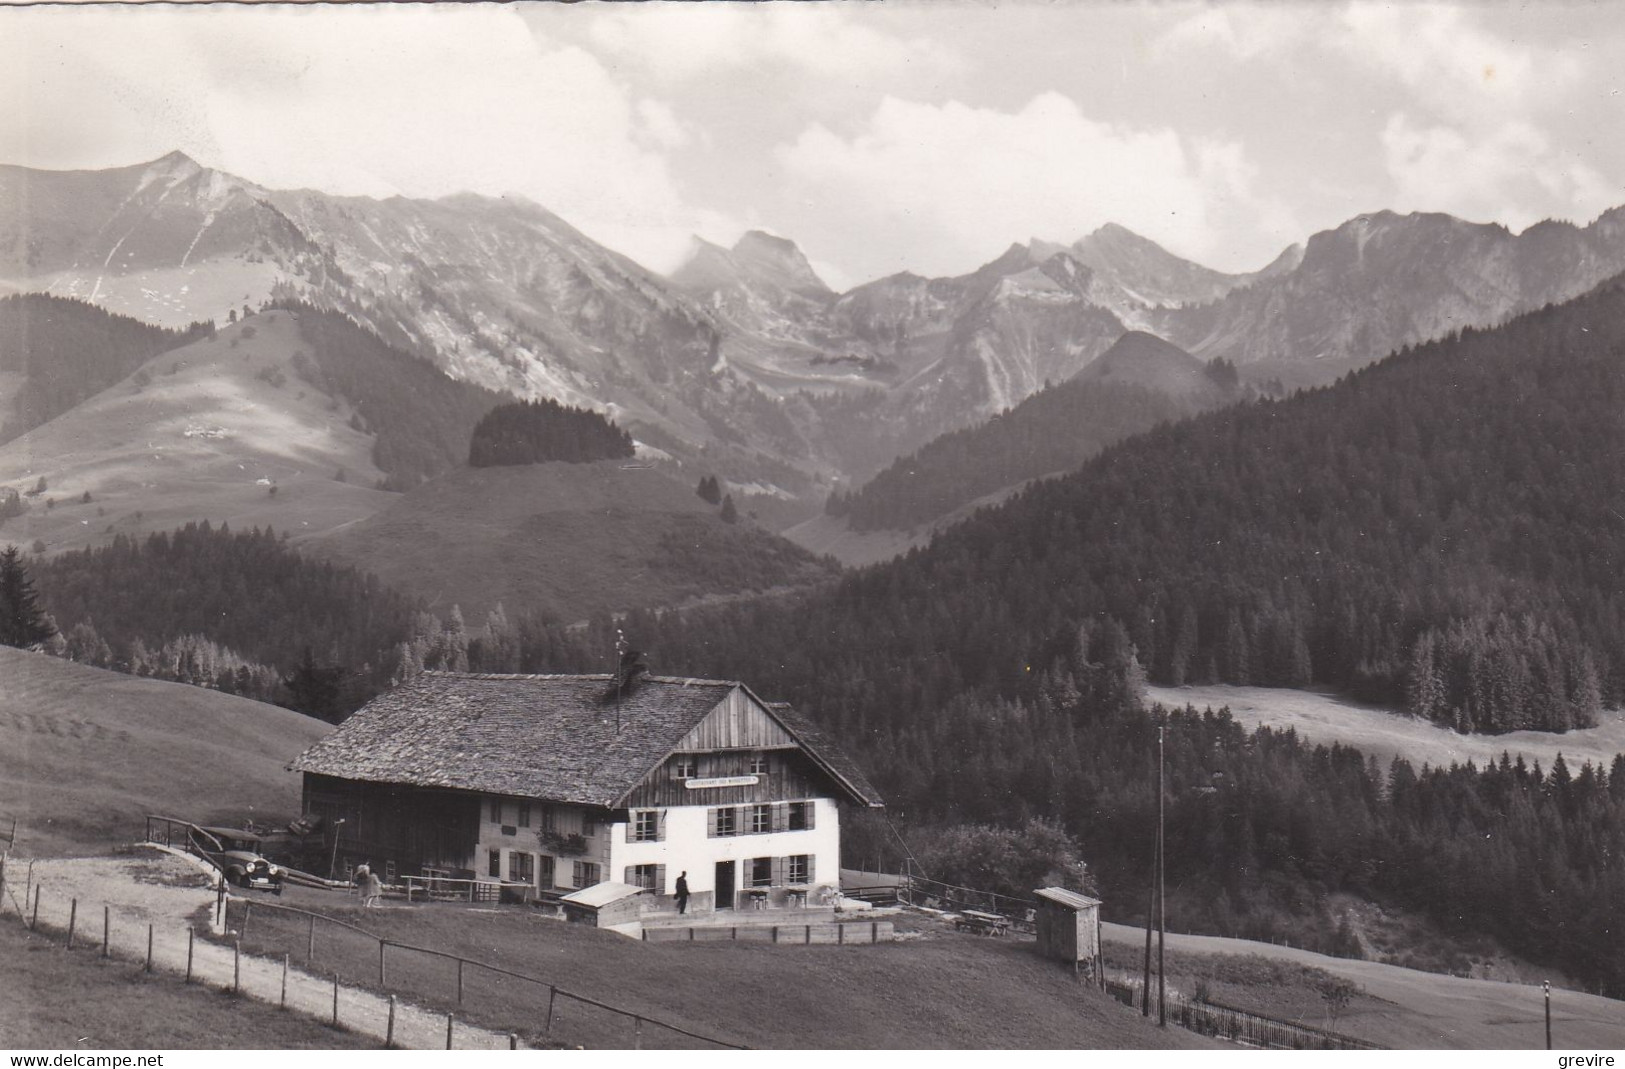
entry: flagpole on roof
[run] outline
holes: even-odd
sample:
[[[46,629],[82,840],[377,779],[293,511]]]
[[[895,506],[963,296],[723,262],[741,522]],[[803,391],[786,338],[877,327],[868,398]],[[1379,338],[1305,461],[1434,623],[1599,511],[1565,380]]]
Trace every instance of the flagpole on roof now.
[[[625,655],[630,647],[622,629],[616,628],[617,639],[615,644],[616,654],[616,666],[613,673],[616,701],[616,731],[618,736],[621,730],[621,697],[625,682],[622,677]]]

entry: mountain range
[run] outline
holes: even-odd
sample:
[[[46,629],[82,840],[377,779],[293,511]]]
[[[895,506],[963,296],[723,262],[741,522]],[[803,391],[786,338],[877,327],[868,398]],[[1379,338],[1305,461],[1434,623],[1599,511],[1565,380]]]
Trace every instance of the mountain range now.
[[[0,165],[0,291],[50,291],[169,328],[226,317],[275,299],[296,299],[342,312],[393,346],[489,390],[595,407],[632,432],[652,461],[714,471],[780,523],[810,514],[835,479],[854,486],[937,435],[971,426],[1079,373],[1131,329],[1155,334],[1204,361],[1224,357],[1247,379],[1317,385],[1398,348],[1577,295],[1625,268],[1625,214],[1616,208],[1585,227],[1547,221],[1520,233],[1441,215],[1374,213],[1314,235],[1253,274],[1224,274],[1190,262],[1119,226],[1107,225],[1068,245],[1037,239],[1015,244],[973,272],[941,279],[901,272],[836,294],[793,242],[758,230],[730,247],[698,241],[691,259],[668,279],[604,247],[542,207],[518,197],[373,198],[271,190],[174,153],[149,163],[98,171],[55,172]]]

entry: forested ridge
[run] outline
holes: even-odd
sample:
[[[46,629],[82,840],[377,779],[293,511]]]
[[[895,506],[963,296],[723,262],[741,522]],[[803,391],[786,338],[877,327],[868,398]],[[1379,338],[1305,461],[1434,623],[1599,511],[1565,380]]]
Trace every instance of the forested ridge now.
[[[119,536],[108,546],[65,553],[29,564],[42,606],[52,615],[67,644],[61,652],[85,663],[225,690],[285,704],[331,720],[344,716],[386,684],[394,668],[393,649],[408,636],[414,605],[361,571],[302,558],[271,530],[233,531],[204,522],[140,540]],[[320,694],[292,692],[282,682],[319,668],[330,685]]]
[[[867,483],[852,492],[835,491],[827,498],[826,513],[847,519],[854,530],[896,529],[905,530],[929,523],[976,499],[1026,480],[1075,468],[1110,444],[1165,422],[1189,416],[1197,409],[1190,403],[1138,385],[1068,381],[1045,389],[982,424],[943,435],[912,454],[897,459]]]
[[[1625,290],[1617,281],[1580,300],[1399,354],[1323,390],[1221,410],[1117,444],[1073,474],[1038,484],[898,561],[861,571],[811,595],[621,620],[660,672],[746,679],[761,694],[796,703],[855,749],[903,825],[1015,824],[1055,815],[1079,838],[1119,916],[1133,910],[1145,877],[1153,723],[1131,699],[1138,679],[1300,685],[1314,679],[1403,703],[1460,728],[1577,727],[1622,694],[1620,578],[1625,519],[1614,512],[1625,485]],[[1176,716],[1173,747],[1192,747],[1176,792],[1226,771],[1228,783],[1198,797],[1237,799],[1231,810],[1189,812],[1182,793],[1174,822],[1188,870],[1181,915],[1195,928],[1258,936],[1324,911],[1319,896],[1340,889],[1423,910],[1457,930],[1496,934],[1521,954],[1568,969],[1595,988],[1625,995],[1619,928],[1625,769],[1376,770],[1348,750],[1313,751],[1286,735],[1202,728]],[[613,639],[605,621],[587,635],[533,635],[520,654],[530,668],[585,668]],[[1313,927],[1330,943],[1337,924],[1323,915]]]
[[[0,372],[18,373],[26,377],[8,412],[0,412],[0,441],[6,441],[44,423],[124,378],[152,357],[212,333],[214,324],[200,321],[182,330],[165,329],[82,301],[40,293],[0,296]]]
[[[634,456],[632,437],[601,414],[591,410],[563,405],[548,399],[509,402],[492,408],[474,426],[469,444],[468,464],[477,467],[555,462],[581,463]]]

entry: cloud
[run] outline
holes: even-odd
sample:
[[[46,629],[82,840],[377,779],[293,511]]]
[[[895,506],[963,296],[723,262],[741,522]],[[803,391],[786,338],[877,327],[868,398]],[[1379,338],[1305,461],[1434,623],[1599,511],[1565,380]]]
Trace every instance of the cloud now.
[[[1498,221],[1517,231],[1552,214],[1553,203],[1569,209],[1558,213],[1585,222],[1616,202],[1620,192],[1585,162],[1555,151],[1548,138],[1529,122],[1509,121],[1485,136],[1471,138],[1452,126],[1420,125],[1403,112],[1389,118],[1381,136],[1388,168],[1396,186],[1395,210],[1446,210],[1469,219]]]
[[[1291,54],[1311,44],[1319,36],[1315,24],[1329,19],[1329,13],[1296,5],[1267,5],[1224,4],[1207,5],[1176,23],[1154,40],[1153,51],[1166,57],[1190,49],[1216,49],[1244,62]]]
[[[178,146],[204,162],[272,187],[310,186],[332,192],[377,195],[439,196],[461,190],[530,196],[601,240],[610,234],[634,258],[658,260],[693,231],[728,222],[686,204],[665,155],[689,136],[678,115],[661,101],[640,99],[589,51],[540,41],[510,7],[411,5],[356,8],[42,9],[9,13],[0,48],[0,95],[26,104],[0,117],[0,143],[12,161],[50,167],[111,166],[152,158]]]
[[[1413,106],[1426,110],[1440,119],[1471,127],[1494,127],[1510,115],[1527,115],[1547,100],[1567,94],[1579,84],[1581,65],[1570,56],[1508,41],[1475,23],[1469,13],[1458,7],[1423,5],[1382,6],[1362,3],[1348,8],[1341,19],[1347,31],[1327,39],[1350,57],[1397,80],[1409,92]]]
[[[699,4],[666,3],[629,5],[608,10],[590,25],[589,38],[603,53],[667,81],[682,81],[745,68],[764,69],[790,67],[824,78],[862,78],[910,67],[928,72],[948,69],[955,61],[951,51],[925,37],[909,38],[890,34],[856,18],[841,4],[788,5],[723,3]]]
[[[815,124],[777,152],[791,194],[810,204],[837,204],[852,231],[849,242],[870,247],[870,271],[910,268],[925,274],[964,271],[992,257],[1012,241],[1035,236],[1068,242],[1107,222],[1118,222],[1191,257],[1235,251],[1225,244],[1226,232],[1257,225],[1262,203],[1251,188],[1255,174],[1239,145],[1218,140],[1187,141],[1169,129],[1127,129],[1089,119],[1070,98],[1044,92],[1013,113],[952,102],[938,106],[885,98],[862,129],[848,138]],[[914,262],[885,264],[888,248],[915,249]],[[1286,210],[1270,204],[1266,211],[1279,220]]]

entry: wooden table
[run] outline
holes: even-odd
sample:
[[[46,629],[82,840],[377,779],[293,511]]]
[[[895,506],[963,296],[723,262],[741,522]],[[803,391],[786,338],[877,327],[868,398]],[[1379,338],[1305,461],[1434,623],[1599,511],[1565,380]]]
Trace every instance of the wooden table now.
[[[956,928],[992,935],[1004,935],[1008,933],[1011,923],[1008,919],[997,914],[974,910],[964,910],[955,922]]]

